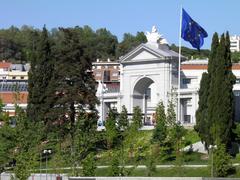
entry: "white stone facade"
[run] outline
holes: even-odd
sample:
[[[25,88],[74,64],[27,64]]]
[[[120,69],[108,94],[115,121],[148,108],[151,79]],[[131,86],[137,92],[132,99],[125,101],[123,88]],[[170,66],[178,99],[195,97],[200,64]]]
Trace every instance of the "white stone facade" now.
[[[178,84],[178,54],[168,48],[167,41],[157,32],[156,28],[153,28],[151,33],[147,33],[148,42],[140,45],[130,52],[124,56],[120,58],[120,83],[119,92],[114,94],[106,93],[100,93],[98,96],[101,101],[100,106],[98,106],[98,110],[100,113],[100,121],[104,121],[107,115],[107,109],[112,105],[106,103],[116,103],[116,108],[120,113],[122,105],[125,105],[130,115],[133,113],[133,107],[139,106],[143,112],[144,120],[145,125],[153,125],[152,118],[156,107],[159,102],[162,101],[166,107],[170,96],[173,89],[176,89]],[[99,85],[98,92],[103,92],[102,85]],[[181,60],[186,60],[183,56]],[[104,124],[100,122],[99,124]]]
[[[239,52],[240,50],[240,36],[238,36],[234,35],[236,36],[230,36],[230,48],[231,52]]]
[[[130,117],[133,112],[133,107],[138,106],[142,109],[144,124],[147,125],[154,125],[152,120],[157,104],[162,100],[166,108],[173,89],[177,89],[178,85],[178,54],[170,50],[167,44],[165,44],[166,40],[159,41],[153,38],[163,38],[153,27],[152,33],[147,33],[148,42],[140,45],[124,56],[120,58],[119,62],[120,70],[119,92],[111,93],[106,92],[98,94],[98,96],[102,103],[98,107],[100,114],[100,125],[106,118],[109,107],[115,107],[119,113],[124,104],[128,110]],[[198,107],[198,92],[202,75],[207,69],[208,60],[187,60],[183,57],[181,57],[182,63],[181,62],[180,97],[180,119],[182,124],[188,126],[193,126],[196,122],[195,114]],[[233,72],[237,78],[236,84],[234,85],[235,103],[235,120],[240,120],[240,64],[233,64]]]

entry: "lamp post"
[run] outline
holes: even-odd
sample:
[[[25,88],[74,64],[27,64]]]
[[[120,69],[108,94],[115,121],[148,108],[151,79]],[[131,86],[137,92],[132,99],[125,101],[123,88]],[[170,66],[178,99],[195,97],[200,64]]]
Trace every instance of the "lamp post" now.
[[[46,180],[47,180],[47,166],[48,154],[51,154],[53,152],[50,150],[45,149],[47,150],[43,150],[43,154],[46,154],[46,168],[45,166],[46,170]]]
[[[40,171],[39,169],[40,173],[40,180],[41,180],[41,166],[42,156],[42,152],[40,152]]]

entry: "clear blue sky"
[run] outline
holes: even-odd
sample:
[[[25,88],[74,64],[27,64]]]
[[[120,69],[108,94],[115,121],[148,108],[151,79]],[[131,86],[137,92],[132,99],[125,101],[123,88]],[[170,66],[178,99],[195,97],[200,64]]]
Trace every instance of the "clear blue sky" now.
[[[153,24],[156,25],[161,34],[163,34],[170,44],[173,43],[178,44],[179,24],[180,7],[182,5],[192,18],[202,26],[208,32],[209,36],[205,41],[203,48],[209,48],[211,43],[212,34],[215,32],[222,33],[228,29],[231,35],[237,34],[240,35],[240,0],[154,0],[1,0],[0,28],[7,28],[13,25],[19,27],[25,24],[33,26],[37,28],[42,28],[45,23],[49,29],[56,27],[68,27],[88,25],[92,27],[95,30],[102,27],[105,27],[118,37],[120,41],[124,33],[127,32],[134,34],[139,31],[150,31]],[[183,45],[190,47],[190,46],[187,42],[183,42]]]

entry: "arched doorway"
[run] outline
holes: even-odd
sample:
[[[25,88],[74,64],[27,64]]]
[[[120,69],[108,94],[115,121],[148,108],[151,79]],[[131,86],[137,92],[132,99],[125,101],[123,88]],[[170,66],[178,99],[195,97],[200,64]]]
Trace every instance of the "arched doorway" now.
[[[137,81],[137,82],[134,87],[133,92],[133,100],[132,98],[133,103],[133,107],[139,106],[141,108],[144,118],[144,124],[147,125],[147,124],[151,125],[152,123],[152,121],[148,118],[151,114],[148,107],[151,103],[152,95],[156,93],[154,93],[156,88],[155,89],[155,84],[153,80],[151,78],[147,77],[144,77]]]

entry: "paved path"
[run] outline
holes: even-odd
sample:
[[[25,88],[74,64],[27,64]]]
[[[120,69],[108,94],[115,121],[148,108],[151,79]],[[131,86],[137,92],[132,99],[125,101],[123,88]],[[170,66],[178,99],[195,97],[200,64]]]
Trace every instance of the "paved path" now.
[[[201,165],[182,165],[182,167],[193,168],[209,167],[208,166],[210,165],[203,164]],[[126,168],[132,168],[134,167],[138,169],[145,169],[148,167],[145,165],[140,165],[136,166],[132,165],[127,165],[123,167]],[[175,167],[175,165],[156,165],[156,168],[168,168]],[[48,168],[47,170],[52,170],[58,169],[67,170],[73,168],[71,167],[67,167],[63,168]],[[111,166],[105,165],[107,166],[97,166],[98,169],[102,169],[110,167]],[[240,163],[237,163],[233,164],[233,166],[239,166],[240,164]],[[78,169],[82,169],[81,165],[80,167],[75,167]],[[39,169],[42,171],[47,171],[45,170],[47,169]],[[123,166],[118,166],[121,167]],[[39,170],[38,168],[37,170]]]

